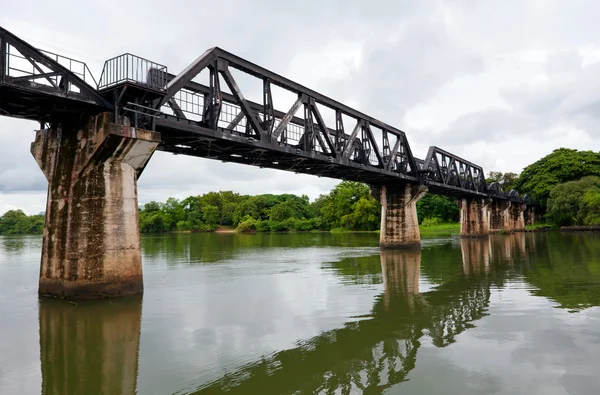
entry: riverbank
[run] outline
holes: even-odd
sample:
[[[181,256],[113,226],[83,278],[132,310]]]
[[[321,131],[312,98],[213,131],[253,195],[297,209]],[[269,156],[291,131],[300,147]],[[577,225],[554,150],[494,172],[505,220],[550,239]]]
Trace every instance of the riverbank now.
[[[428,235],[451,234],[456,234],[460,233],[460,223],[447,223],[443,224],[428,226],[419,226],[419,230],[422,235]]]
[[[568,226],[564,227],[561,227],[560,230],[562,232],[600,232],[600,226]]]

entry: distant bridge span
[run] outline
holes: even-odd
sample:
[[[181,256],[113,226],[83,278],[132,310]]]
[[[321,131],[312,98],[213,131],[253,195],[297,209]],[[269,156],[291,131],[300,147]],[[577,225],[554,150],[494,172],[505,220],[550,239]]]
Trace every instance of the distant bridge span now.
[[[37,49],[0,26],[0,114],[38,121],[41,127],[32,146],[32,153],[49,181],[49,189],[46,225],[61,240],[50,253],[44,248],[42,263],[54,262],[45,273],[46,278],[54,278],[54,268],[63,265],[66,259],[81,261],[80,256],[96,256],[103,262],[130,260],[129,253],[135,255],[133,267],[141,267],[138,242],[131,238],[138,230],[136,181],[155,150],[367,183],[382,205],[381,246],[386,247],[418,245],[420,240],[416,215],[416,202],[427,191],[460,199],[462,235],[479,235],[494,231],[524,228],[527,218],[533,218],[531,198],[516,191],[505,192],[498,184],[487,185],[482,167],[434,146],[430,148],[424,160],[414,157],[404,132],[266,69],[216,47],[208,50],[177,75],[170,74],[165,66],[127,53],[107,60],[97,83],[85,63]],[[68,243],[67,233],[75,231],[88,234],[89,238]],[[245,98],[258,90],[262,99],[261,103]],[[63,286],[54,282],[47,290],[52,294]],[[239,85],[252,84],[260,88],[243,91]],[[78,278],[85,272],[74,267],[72,275]],[[105,228],[103,236],[93,234],[98,226]],[[63,201],[78,208],[65,211]],[[137,290],[136,280],[127,286]],[[115,232],[119,232],[115,246]]]

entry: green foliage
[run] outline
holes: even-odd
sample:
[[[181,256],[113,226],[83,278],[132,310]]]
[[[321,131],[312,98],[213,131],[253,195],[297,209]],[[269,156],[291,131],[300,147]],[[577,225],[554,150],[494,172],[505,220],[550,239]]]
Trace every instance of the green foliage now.
[[[44,215],[37,215],[27,216],[22,210],[10,210],[0,217],[0,234],[12,235],[13,234],[40,234],[43,232],[44,224]]]
[[[429,218],[425,218],[421,223],[421,226],[424,227],[429,227],[436,226],[440,225],[444,223],[442,219],[437,217],[427,217]]]
[[[584,202],[585,208],[587,212],[584,221],[585,225],[600,225],[600,189],[597,186],[589,188],[585,193],[584,196]]]
[[[503,189],[504,191],[508,192],[513,189],[515,189],[516,182],[519,176],[515,173],[509,172],[505,173],[492,171],[489,174],[488,178],[485,179],[488,184],[495,182],[499,184]]]
[[[351,229],[372,231],[378,229],[380,224],[380,217],[381,209],[379,203],[374,198],[369,195],[363,196],[353,205],[353,209],[349,219]]]
[[[369,187],[361,183],[348,181],[344,181],[339,184],[327,195],[322,196],[317,199],[324,222],[328,223],[333,228],[338,228],[342,227],[352,230],[374,230],[378,228],[380,220],[380,207],[376,200],[369,193]]]
[[[597,220],[597,214],[600,210],[600,189],[600,177],[589,176],[576,181],[571,181],[556,185],[550,192],[547,207],[546,219],[552,223],[559,226],[577,225],[594,224]]]
[[[446,196],[427,193],[417,202],[417,211],[420,224],[426,218],[439,218],[443,223],[456,222],[459,220],[460,212],[458,206],[453,198]]]
[[[420,232],[422,236],[432,235],[447,234],[456,234],[460,232],[460,223],[441,223],[434,225],[430,223],[425,226],[422,223],[420,226]]]
[[[538,201],[542,208],[546,208],[548,200],[550,196],[550,192],[554,186],[569,181],[577,180],[583,177],[593,175],[600,176],[600,153],[592,151],[581,151],[564,148],[559,148],[548,155],[525,168],[513,186],[522,193],[528,193],[533,198]]]
[[[236,229],[240,232],[249,232],[256,231],[256,229],[257,221],[251,218],[249,218],[239,223]]]
[[[320,196],[312,203],[306,195],[300,196],[285,194],[278,195],[268,194],[254,196],[242,195],[229,191],[211,192],[197,196],[190,196],[182,200],[170,197],[165,203],[150,201],[139,209],[139,223],[141,233],[182,232],[203,232],[212,231],[221,226],[234,227],[241,232],[330,231],[374,231],[379,229],[381,206],[370,194],[368,185],[356,182],[344,181],[333,188],[331,192]],[[39,233],[43,232],[44,216],[27,216],[21,211],[8,211],[0,220],[0,234],[31,233]],[[437,217],[443,222],[455,221],[458,216],[458,208],[452,199],[441,196],[426,195],[418,209],[420,214],[426,213],[425,217]]]

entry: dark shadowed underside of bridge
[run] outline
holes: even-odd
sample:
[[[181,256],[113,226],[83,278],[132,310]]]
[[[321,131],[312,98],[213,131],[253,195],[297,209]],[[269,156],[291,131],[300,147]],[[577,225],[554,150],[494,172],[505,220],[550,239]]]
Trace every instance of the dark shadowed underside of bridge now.
[[[521,203],[532,203],[527,195],[522,197],[515,191],[505,192],[496,184],[487,185],[482,167],[436,147],[431,147],[423,161],[414,157],[404,132],[248,61],[216,47],[208,50],[178,75],[169,74],[167,67],[130,54],[125,54],[106,61],[98,83],[85,64],[65,57],[37,49],[0,27],[0,115],[29,119],[53,125],[108,111],[115,114],[115,121],[125,120],[135,127],[160,132],[161,140],[158,149],[163,151],[334,178],[364,182],[374,186],[409,183],[426,185],[430,192],[460,197],[493,197]],[[254,101],[246,98],[253,95],[263,99]]]

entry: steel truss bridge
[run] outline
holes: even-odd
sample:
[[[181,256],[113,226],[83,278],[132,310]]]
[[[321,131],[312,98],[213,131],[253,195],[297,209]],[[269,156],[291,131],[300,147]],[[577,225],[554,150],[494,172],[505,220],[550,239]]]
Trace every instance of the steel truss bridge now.
[[[161,137],[160,150],[168,152],[341,179],[363,182],[374,186],[398,183],[417,183],[428,186],[430,192],[462,198],[491,197],[530,204],[529,195],[520,196],[517,191],[504,191],[497,183],[487,185],[482,167],[435,146],[430,147],[424,160],[414,157],[404,132],[264,68],[216,47],[206,51],[178,75],[170,74],[166,66],[127,53],[106,61],[99,81],[95,80],[85,63],[35,48],[0,26],[0,115],[39,121],[43,127],[109,111],[115,114],[115,121],[130,122],[131,126],[160,132]],[[261,102],[246,99],[251,92],[262,98]],[[254,87],[243,92],[241,85]]]

